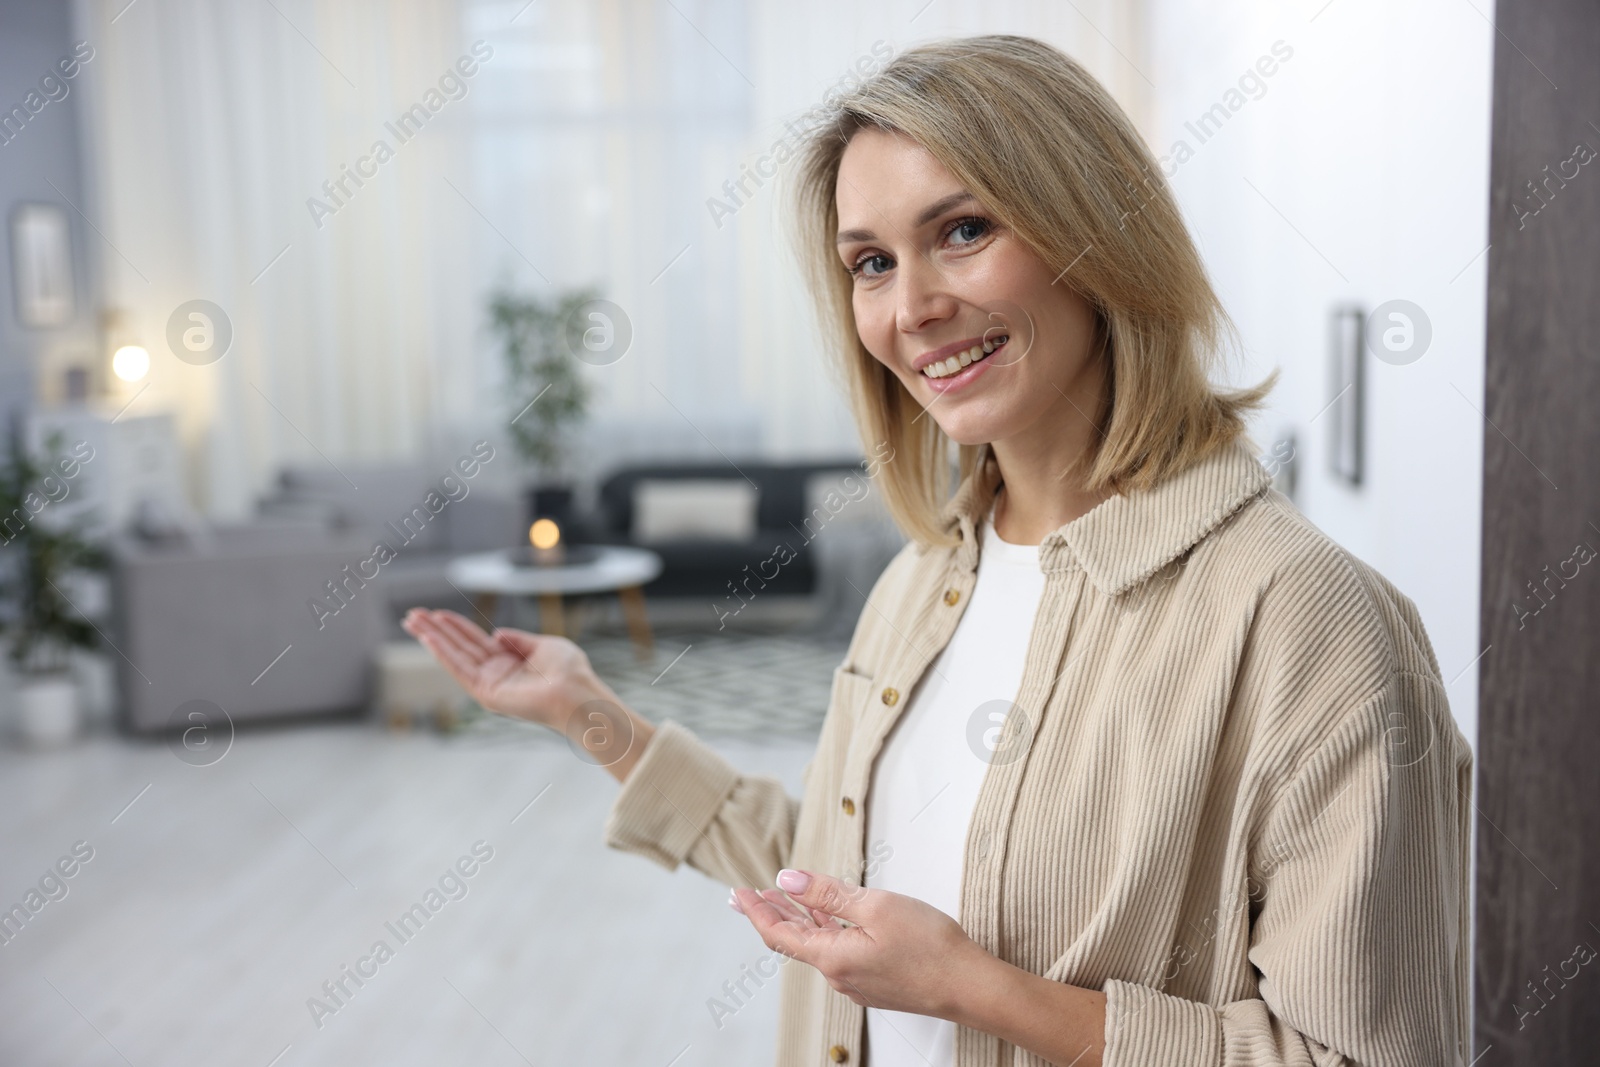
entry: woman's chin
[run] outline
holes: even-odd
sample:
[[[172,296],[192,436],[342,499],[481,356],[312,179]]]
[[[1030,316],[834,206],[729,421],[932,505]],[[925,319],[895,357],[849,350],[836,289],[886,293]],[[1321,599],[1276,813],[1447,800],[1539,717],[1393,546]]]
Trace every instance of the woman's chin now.
[[[947,418],[940,418],[937,403],[934,407],[935,419],[946,436],[958,444],[964,446],[972,446],[992,442],[1004,435],[1001,428],[1005,423],[1004,419],[981,417],[975,418],[966,413],[949,412]]]

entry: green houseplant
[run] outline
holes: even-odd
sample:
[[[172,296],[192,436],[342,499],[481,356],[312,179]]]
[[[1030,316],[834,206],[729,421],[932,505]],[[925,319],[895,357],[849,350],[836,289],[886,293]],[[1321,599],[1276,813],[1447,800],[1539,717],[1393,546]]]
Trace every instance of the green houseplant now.
[[[85,540],[76,524],[48,513],[68,497],[82,455],[60,458],[58,441],[51,440],[51,460],[41,463],[15,440],[0,468],[0,609],[0,632],[8,638],[10,663],[22,679],[17,694],[18,724],[23,735],[38,744],[64,741],[76,732],[80,715],[77,687],[69,671],[71,650],[96,647],[98,635],[92,624],[78,613],[62,589],[70,572],[104,570],[107,560],[103,550]]]
[[[564,526],[570,515],[572,492],[567,465],[571,447],[570,432],[586,418],[593,390],[582,374],[580,363],[572,351],[572,331],[582,306],[598,297],[593,289],[574,290],[546,299],[501,287],[490,296],[490,325],[499,343],[507,372],[509,426],[515,448],[539,473],[530,489],[529,518],[548,515]]]

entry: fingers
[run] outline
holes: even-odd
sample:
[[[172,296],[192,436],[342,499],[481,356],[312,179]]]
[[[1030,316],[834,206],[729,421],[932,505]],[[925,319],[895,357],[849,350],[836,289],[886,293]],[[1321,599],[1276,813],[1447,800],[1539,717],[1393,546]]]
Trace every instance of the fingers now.
[[[739,908],[756,929],[767,946],[790,957],[804,960],[802,953],[807,935],[815,929],[808,918],[798,916],[787,902],[780,904],[768,898],[768,893],[747,889],[734,890]]]
[[[871,891],[827,875],[798,870],[785,869],[778,874],[776,883],[798,903],[808,909],[822,912],[831,918],[836,916],[859,925],[863,922],[863,912]]]
[[[439,618],[438,634],[440,638],[449,642],[469,661],[479,666],[491,659],[504,655],[505,650],[469,621],[459,615]],[[453,613],[437,612],[437,616],[451,616]]]
[[[417,635],[419,642],[436,658],[464,689],[471,693],[477,681],[480,662],[469,657],[455,644],[443,638],[435,631],[423,631]]]
[[[464,644],[443,629],[427,610],[413,609],[406,617],[402,625],[410,633],[431,653],[462,686],[470,691],[481,663],[487,656],[473,654]]]
[[[816,966],[821,958],[820,954],[839,935],[845,934],[847,928],[828,916],[797,906],[780,891],[737,888],[730,895],[730,904],[749,919],[767,946],[787,956]]]
[[[793,920],[807,927],[825,927],[841,930],[847,928],[845,923],[827,912],[795,903],[787,894],[780,890],[763,890],[760,895]]]
[[[478,666],[491,657],[508,651],[532,668],[531,656],[536,652],[538,636],[514,629],[496,629],[493,634],[486,633],[469,620],[455,612],[414,608],[402,620],[402,629],[421,640],[424,635],[431,635],[437,645],[456,651],[458,661]]]
[[[418,608],[411,608],[400,622],[403,630],[421,642],[425,636],[436,634],[438,625],[429,617],[429,613],[426,609]]]
[[[762,895],[775,903],[782,901],[781,907],[787,907],[807,928],[824,928],[842,930],[846,928],[846,923],[821,910],[795,904],[787,895],[777,890],[765,890]]]
[[[444,631],[440,618],[443,613],[423,608],[412,608],[403,619],[401,625],[405,631],[420,639],[426,633],[438,639],[447,639],[455,643],[453,635]]]
[[[795,905],[788,897],[778,890],[763,890],[757,892],[761,899],[776,908],[786,921],[796,922],[806,926],[816,925],[808,911]]]
[[[779,892],[774,890],[758,890],[736,887],[731,891],[729,902],[740,913],[753,918],[757,910],[769,922],[811,924],[810,918]]]
[[[454,639],[465,649],[480,658],[486,658],[499,652],[496,644],[481,628],[463,616],[452,611],[442,610],[431,613],[439,624],[440,630]]]

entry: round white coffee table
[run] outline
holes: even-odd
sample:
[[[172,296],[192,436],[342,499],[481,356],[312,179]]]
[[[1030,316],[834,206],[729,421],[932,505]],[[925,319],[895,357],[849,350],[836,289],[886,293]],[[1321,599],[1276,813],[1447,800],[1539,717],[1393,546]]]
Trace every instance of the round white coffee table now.
[[[484,618],[492,621],[499,597],[537,597],[540,608],[540,630],[546,634],[567,635],[565,596],[614,592],[619,598],[638,657],[648,660],[653,654],[653,640],[641,586],[661,574],[662,558],[650,550],[624,546],[591,546],[594,556],[578,563],[533,566],[516,564],[514,556],[527,553],[527,549],[508,549],[456,557],[447,566],[447,579],[464,592],[474,595],[475,605]]]

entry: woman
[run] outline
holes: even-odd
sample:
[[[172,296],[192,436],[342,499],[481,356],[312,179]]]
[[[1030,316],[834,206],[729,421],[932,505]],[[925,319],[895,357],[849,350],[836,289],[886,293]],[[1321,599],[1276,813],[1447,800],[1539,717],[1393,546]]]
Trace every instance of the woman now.
[[[876,582],[841,666],[801,801],[770,778],[743,775],[674,721],[653,726],[623,706],[570,641],[501,630],[490,636],[450,612],[413,612],[405,624],[487,708],[562,728],[623,782],[605,829],[607,842],[674,868],[683,861],[733,887],[730,901],[785,958],[778,1064],[961,1065],[1444,1064],[1466,1059],[1469,748],[1452,719],[1430,645],[1411,601],[1313,527],[1275,490],[1242,438],[1242,416],[1266,391],[1218,392],[1206,372],[1227,324],[1166,184],[1132,125],[1099,84],[1058,50],[1028,38],[989,35],[909,50],[840,102],[800,154],[797,205],[813,286],[845,363],[863,440],[883,462],[875,479],[910,542]],[[949,442],[959,453],[959,486],[950,494]]]

